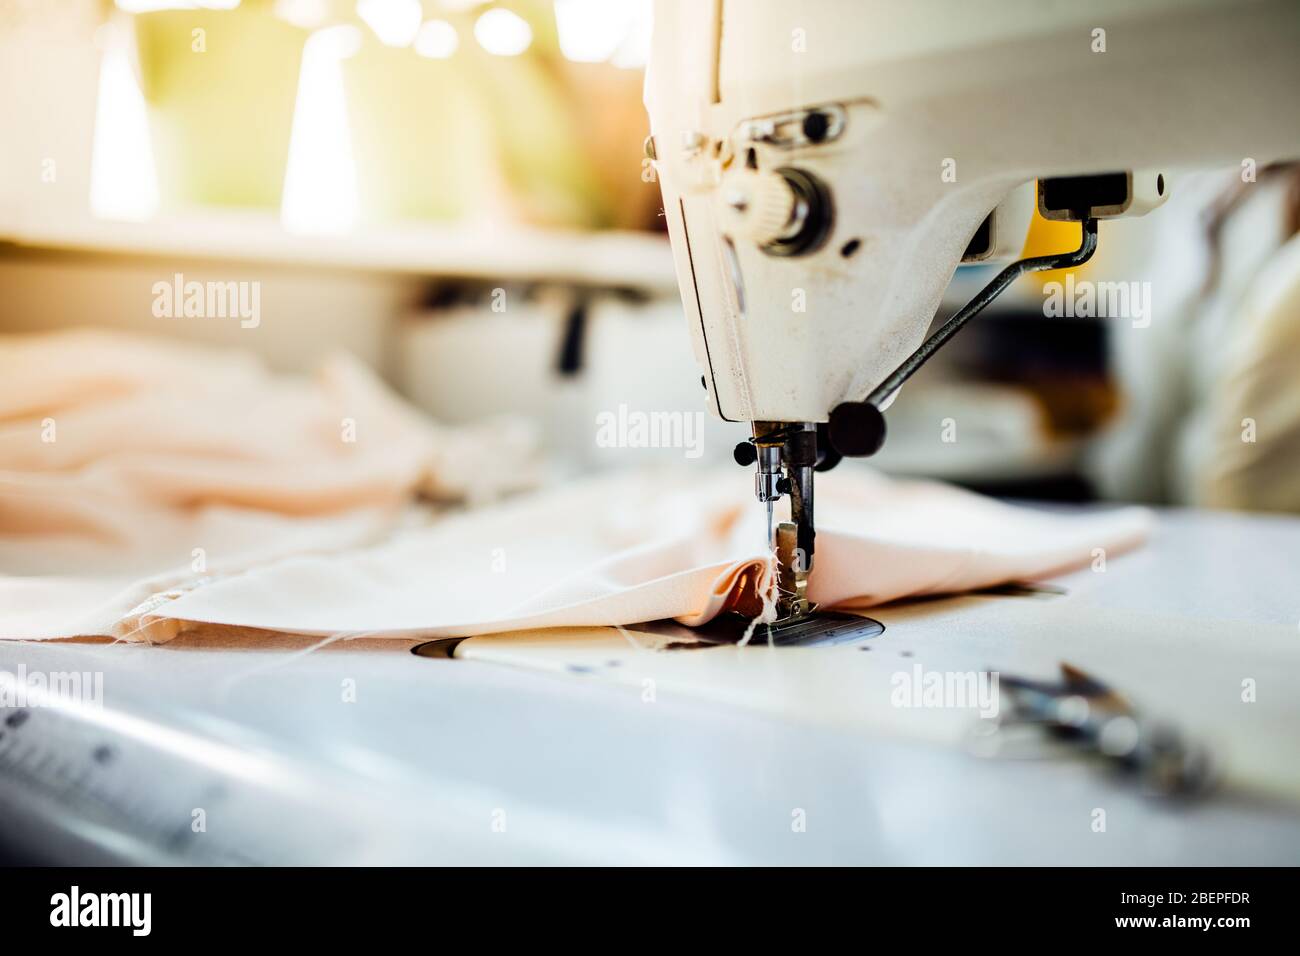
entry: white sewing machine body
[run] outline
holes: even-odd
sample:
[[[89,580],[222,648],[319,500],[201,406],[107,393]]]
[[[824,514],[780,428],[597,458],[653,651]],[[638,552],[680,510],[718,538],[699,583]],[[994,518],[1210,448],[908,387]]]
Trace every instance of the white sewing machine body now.
[[[1133,171],[1138,197],[1125,213],[1141,213],[1160,200],[1158,171],[1176,166],[1234,165],[1249,157],[1259,163],[1300,154],[1293,94],[1300,88],[1300,10],[1287,0],[1108,0],[1085,4],[1014,0],[992,4],[818,0],[658,0],[646,93],[655,159],[686,314],[715,414],[736,421],[824,422],[837,403],[861,399],[921,343],[954,270],[986,217],[999,208],[986,260],[1020,253],[1035,179]],[[815,175],[828,189],[833,218],[817,248],[792,256],[758,248],[726,208],[728,185],[749,163],[761,171],[792,167]],[[817,110],[829,116],[818,143],[800,130],[802,117]]]
[[[713,410],[724,419],[752,423],[753,438],[735,450],[738,464],[756,464],[755,495],[767,508],[769,537],[779,568],[770,619],[779,626],[802,627],[817,609],[806,597],[815,565],[814,472],[834,467],[841,457],[874,455],[886,438],[885,411],[911,373],[1022,272],[1083,264],[1097,247],[1097,220],[1143,213],[1164,200],[1168,164],[1215,165],[1300,155],[1300,124],[1285,121],[1292,93],[1300,84],[1300,11],[1284,0],[1173,0],[1135,5],[1118,0],[1084,6],[1019,0],[998,4],[810,2],[660,0],[644,94],[652,124],[646,150],[658,173],[684,308]],[[925,337],[958,263],[1014,257],[1024,238],[1034,193],[1044,216],[1082,222],[1080,248],[1011,264],[935,334]],[[774,524],[774,502],[789,501],[789,520]]]

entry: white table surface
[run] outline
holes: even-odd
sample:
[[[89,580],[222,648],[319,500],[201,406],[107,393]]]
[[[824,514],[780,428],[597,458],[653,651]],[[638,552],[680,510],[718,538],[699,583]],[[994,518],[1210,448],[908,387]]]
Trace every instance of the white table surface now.
[[[0,848],[17,858],[56,862],[485,862],[1011,864],[1295,864],[1300,857],[1300,519],[1167,511],[1145,550],[1056,579],[1064,595],[970,596],[897,605],[871,612],[887,626],[865,654],[859,648],[649,651],[611,629],[470,640],[455,661],[415,657],[408,641],[355,641],[306,654],[259,635],[217,640],[205,634],[163,647],[78,643],[0,643],[0,670],[102,672],[103,707],[29,707],[25,718],[0,729]],[[1223,767],[1223,785],[1208,797],[1185,803],[1154,798],[1092,761],[979,759],[956,745],[969,714],[901,712],[885,703],[891,675],[905,668],[988,668],[1048,678],[1062,659],[1077,664],[1210,745]],[[1241,701],[1241,681],[1256,681],[1256,701]],[[1105,811],[1106,830],[1095,832],[1096,810]]]

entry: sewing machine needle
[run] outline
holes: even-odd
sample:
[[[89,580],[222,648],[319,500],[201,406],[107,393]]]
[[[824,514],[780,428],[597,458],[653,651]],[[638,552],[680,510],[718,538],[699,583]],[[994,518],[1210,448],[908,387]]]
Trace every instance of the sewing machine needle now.
[[[773,532],[773,523],[774,513],[773,502],[769,499],[766,503],[766,517],[767,539],[767,545],[769,549],[774,547]]]

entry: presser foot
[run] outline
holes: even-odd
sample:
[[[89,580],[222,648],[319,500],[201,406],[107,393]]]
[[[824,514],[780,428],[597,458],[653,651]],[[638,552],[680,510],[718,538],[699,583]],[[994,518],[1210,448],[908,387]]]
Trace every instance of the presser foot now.
[[[749,643],[761,646],[767,644],[779,647],[818,647],[854,644],[883,633],[884,626],[877,620],[841,612],[817,610],[815,605],[808,605],[808,610],[797,616],[780,619],[769,624],[759,623],[754,629]]]
[[[815,542],[813,501],[813,476],[818,463],[817,424],[811,423],[753,422],[754,438],[737,446],[734,458],[742,465],[756,464],[755,483],[756,498],[767,508],[767,542],[777,561],[776,609],[778,621],[795,620],[808,616],[815,608],[807,597],[808,579],[812,568]],[[790,505],[790,519],[773,527],[773,503],[787,497]]]
[[[874,619],[841,612],[815,610],[803,616],[754,625],[750,618],[736,612],[727,612],[699,627],[687,627],[670,619],[626,626],[626,631],[656,636],[667,641],[654,649],[666,651],[699,650],[739,644],[749,634],[747,644],[752,647],[824,647],[859,644],[884,632],[884,625]]]
[[[792,522],[783,522],[777,526],[773,536],[777,567],[777,622],[796,621],[812,614],[816,607],[807,597],[809,570],[809,558],[798,546],[798,526]]]

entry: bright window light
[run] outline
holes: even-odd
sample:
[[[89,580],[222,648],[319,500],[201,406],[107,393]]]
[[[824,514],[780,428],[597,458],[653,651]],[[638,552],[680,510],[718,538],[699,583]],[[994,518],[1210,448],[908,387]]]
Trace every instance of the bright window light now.
[[[631,21],[623,42],[616,51],[611,61],[614,66],[621,68],[641,69],[647,65],[649,57],[653,18],[653,5],[651,0],[628,0],[631,7]]]
[[[556,0],[555,7],[556,22],[561,52],[570,61],[595,63],[612,61],[619,66],[644,66],[648,47],[650,12],[650,0]]]
[[[630,5],[620,0],[555,0],[555,13],[560,47],[564,57],[577,62],[605,62],[611,58],[627,34],[630,24]]]
[[[199,9],[230,10],[238,7],[241,0],[115,0],[116,7],[128,13],[147,13],[168,10],[186,10]]]
[[[408,47],[414,41],[419,30],[423,14],[420,0],[358,0],[356,7],[357,14],[384,44],[393,47]]]
[[[459,44],[459,37],[453,25],[444,20],[431,20],[422,25],[415,41],[415,51],[421,56],[438,59],[447,58],[454,54]]]
[[[342,61],[358,51],[361,40],[360,30],[347,24],[320,29],[308,37],[304,45],[281,206],[281,220],[285,230],[299,234],[334,235],[346,233],[356,222],[358,207],[356,172],[343,83]]]
[[[475,22],[474,33],[477,40],[484,50],[492,54],[502,56],[514,56],[523,53],[532,42],[532,29],[525,20],[513,12],[500,8],[494,8],[484,12]]]
[[[313,30],[323,25],[329,17],[329,0],[276,0],[272,11],[277,17],[299,28]]]
[[[103,29],[104,46],[100,69],[93,145],[89,201],[92,213],[99,218],[133,221],[147,220],[158,211],[159,195],[146,106],[132,63],[132,39],[126,22],[109,22]]]

